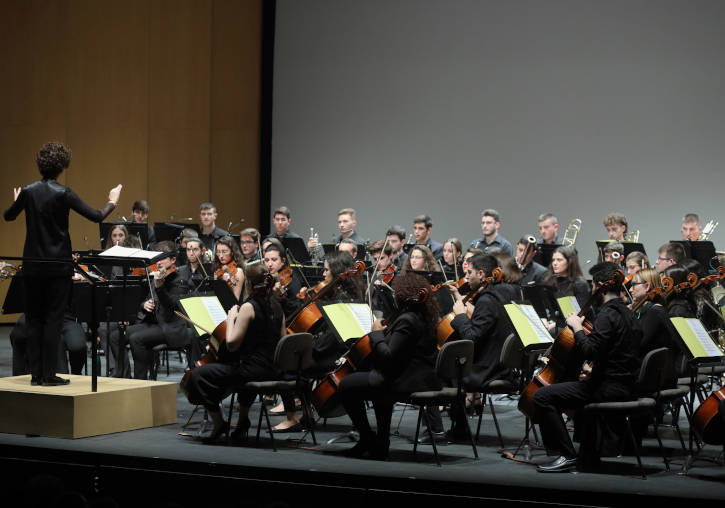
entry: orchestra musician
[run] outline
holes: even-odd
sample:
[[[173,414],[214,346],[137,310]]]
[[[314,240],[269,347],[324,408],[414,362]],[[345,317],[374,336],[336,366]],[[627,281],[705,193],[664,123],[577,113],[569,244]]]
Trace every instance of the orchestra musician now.
[[[539,233],[539,237],[538,244],[545,244],[560,245],[561,241],[558,236],[559,223],[557,217],[550,213],[544,213],[539,216],[537,222]]]
[[[437,352],[434,330],[438,317],[438,311],[434,299],[419,296],[421,290],[429,292],[431,288],[426,279],[416,274],[409,273],[396,276],[392,283],[399,314],[385,328],[379,319],[374,322],[373,331],[369,335],[372,348],[372,367],[370,371],[357,371],[343,378],[339,386],[339,393],[343,406],[359,433],[360,438],[355,446],[345,452],[345,456],[358,458],[367,457],[378,460],[384,460],[388,457],[390,429],[393,407],[397,400],[404,400],[411,392],[441,389],[441,382],[436,377],[434,369]],[[374,433],[367,418],[365,400],[371,400],[375,411],[377,426]]]
[[[650,263],[646,255],[639,251],[634,251],[626,256],[625,261],[626,275],[629,276],[633,275],[639,271],[643,269],[647,269],[651,268]]]
[[[189,402],[204,405],[213,423],[213,428],[209,436],[202,441],[207,444],[216,443],[223,434],[229,430],[229,423],[223,419],[220,403],[228,394],[250,381],[274,380],[277,376],[274,366],[274,353],[278,341],[286,332],[285,318],[277,299],[273,297],[271,286],[266,283],[268,271],[263,263],[255,263],[245,267],[247,284],[246,293],[251,296],[240,306],[236,305],[229,310],[226,323],[226,340],[222,343],[219,361],[205,364],[192,370],[187,385]],[[238,395],[240,408],[237,426],[231,437],[235,441],[245,440],[250,425],[249,410],[256,397],[256,393],[240,391]]]
[[[244,275],[242,255],[239,246],[232,236],[227,235],[217,239],[215,246],[215,258],[212,267],[215,279],[221,279],[227,282],[237,301],[240,301],[244,284]]]
[[[628,229],[628,222],[626,216],[620,213],[610,213],[603,219],[603,224],[607,232],[608,238],[611,240],[622,242]]]
[[[71,209],[90,220],[100,222],[114,210],[120,198],[121,184],[109,191],[107,204],[100,210],[93,209],[81,200],[79,196],[69,188],[58,183],[57,179],[70,164],[71,151],[61,143],[50,142],[43,145],[36,156],[36,163],[42,179],[22,188],[13,188],[13,203],[4,213],[4,220],[12,221],[24,210],[26,217],[26,235],[23,256],[34,259],[23,262],[23,279],[25,287],[25,313],[30,332],[27,343],[32,385],[54,386],[69,384],[69,380],[56,375],[58,353],[64,313],[68,305],[72,284],[72,267],[70,263],[46,263],[34,261],[38,259],[56,259],[71,260],[71,243],[68,229],[69,213]]]
[[[369,246],[368,251],[374,263],[373,267],[376,274],[375,280],[371,280],[369,290],[372,291],[372,309],[374,313],[380,313],[383,317],[392,315],[394,308],[394,303],[392,291],[390,285],[397,271],[395,266],[392,261],[393,249],[391,245],[381,240],[373,243]]]
[[[668,268],[682,261],[685,257],[685,252],[684,248],[680,243],[670,242],[660,246],[658,250],[658,257],[654,264],[656,269],[660,274]]]
[[[145,248],[149,250],[153,248],[156,242],[155,232],[153,227],[148,222],[148,217],[150,209],[148,202],[145,200],[136,200],[132,206],[132,220],[136,223],[147,223],[148,233],[148,244]]]
[[[357,259],[358,251],[357,244],[352,240],[350,238],[341,240],[336,249],[340,252],[345,252],[349,254],[353,259]]]
[[[607,243],[602,249],[603,261],[608,262],[612,262],[621,266],[624,258],[624,248],[623,244],[619,241],[615,240]]]
[[[404,250],[404,246],[406,239],[406,230],[397,224],[389,228],[386,232],[386,237],[387,243],[392,247],[392,261],[399,271],[402,268],[407,258],[407,255]]]
[[[516,248],[516,260],[522,268],[522,278],[519,284],[523,286],[533,283],[538,284],[543,283],[546,273],[546,268],[533,260],[536,253],[536,248],[531,248],[529,240],[532,236],[524,235],[518,242]]]
[[[694,213],[688,213],[683,217],[682,222],[681,231],[683,240],[697,241],[703,229],[699,222],[699,216]]]
[[[269,273],[277,279],[273,288],[273,293],[281,305],[286,318],[288,318],[300,308],[302,302],[295,296],[299,293],[303,286],[299,278],[298,274],[289,267],[288,260],[283,245],[279,240],[272,238],[267,238],[263,243],[265,246],[263,252],[264,257],[263,261]]]
[[[443,254],[443,245],[440,243],[432,240],[431,235],[433,225],[432,220],[428,215],[423,214],[415,217],[413,220],[414,226],[414,234],[417,245],[424,245],[431,251],[435,259],[438,260],[442,258]]]
[[[462,264],[462,246],[461,241],[457,238],[448,238],[443,245],[443,255],[440,261],[444,272],[446,272],[447,277],[453,277],[457,279],[463,277]]]
[[[465,274],[466,269],[467,271],[467,263],[469,259],[473,256],[477,254],[481,254],[484,252],[480,249],[469,247],[465,252],[463,256],[462,263],[462,268],[464,272],[464,276]]]
[[[183,228],[178,238],[179,250],[177,260],[177,264],[180,266],[186,264],[186,248],[188,240],[194,238],[198,239],[199,237],[198,232],[192,228]],[[206,248],[202,243],[202,252],[206,263],[211,261],[211,253],[207,253]]]
[[[574,357],[594,361],[591,373],[580,380],[555,383],[541,388],[534,393],[535,422],[539,424],[543,441],[549,455],[558,456],[552,462],[537,466],[538,472],[567,472],[578,466],[585,469],[598,467],[601,452],[598,448],[598,432],[602,431],[595,418],[578,411],[574,414],[575,438],[581,444],[577,454],[562,416],[565,410],[578,410],[589,402],[623,401],[631,398],[640,363],[637,353],[640,334],[633,315],[620,298],[622,284],[613,284],[603,290],[600,307],[589,336],[584,331],[583,324],[584,318],[573,313],[566,317],[567,324],[574,332]],[[616,264],[604,262],[596,265],[591,269],[594,287],[597,288],[614,279],[614,272],[620,269]]]
[[[186,239],[184,251],[186,252],[185,258],[187,262],[178,268],[178,276],[186,285],[190,291],[194,290],[200,286],[207,277],[211,277],[212,271],[211,265],[202,265],[205,249],[204,245],[198,237],[195,237]]]
[[[451,325],[461,339],[474,341],[474,355],[471,373],[464,381],[467,393],[478,393],[483,386],[490,381],[507,377],[511,373],[500,361],[501,350],[506,339],[513,330],[511,323],[505,310],[504,305],[520,298],[518,286],[508,283],[490,284],[479,292],[485,281],[499,265],[496,258],[488,254],[477,254],[468,259],[465,276],[475,296],[468,302],[463,304],[463,297],[454,285],[449,288],[455,299],[453,306],[454,318]],[[448,437],[453,440],[463,440],[467,438],[465,430],[465,414],[453,414],[453,427],[448,432]],[[474,399],[475,405],[480,405],[480,400]]]
[[[261,261],[259,243],[260,245],[260,234],[258,230],[254,228],[246,228],[240,232],[240,242],[241,250],[245,264],[250,262]]]
[[[509,254],[513,253],[512,245],[509,241],[499,234],[499,230],[501,225],[499,213],[495,210],[491,209],[487,209],[482,212],[481,226],[483,237],[471,242],[470,246],[474,248],[478,248],[485,251],[492,247],[496,247],[500,248],[502,252]]]
[[[123,246],[125,241],[129,236],[129,232],[125,225],[118,224],[111,227],[109,231],[105,240],[104,247],[106,249],[118,245]]]
[[[218,216],[217,208],[213,203],[205,202],[200,205],[200,213],[201,231],[198,235],[208,252],[215,252],[215,243],[221,238],[229,235],[228,232],[216,226],[215,221]]]
[[[302,238],[301,236],[289,230],[291,222],[291,211],[285,206],[281,206],[273,211],[273,221],[274,231],[269,234],[268,237],[277,239],[281,241],[283,238]]]
[[[584,306],[589,298],[590,294],[589,286],[584,278],[578,259],[577,250],[572,246],[563,246],[555,249],[553,254],[551,263],[544,279],[544,284],[551,286],[555,289],[555,297],[558,298],[566,296],[575,296],[580,307]]]
[[[432,253],[428,247],[424,245],[415,245],[408,254],[408,257],[400,273],[405,273],[410,270],[417,271],[434,271],[439,272],[441,270]]]

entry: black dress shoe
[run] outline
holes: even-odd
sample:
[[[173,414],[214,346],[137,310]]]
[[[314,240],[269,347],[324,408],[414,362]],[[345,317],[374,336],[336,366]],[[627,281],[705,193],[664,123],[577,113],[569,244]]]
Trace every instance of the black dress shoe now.
[[[42,379],[39,377],[35,376],[31,376],[31,380],[30,382],[31,386],[38,386],[42,385]]]
[[[568,458],[564,456],[560,456],[552,462],[546,464],[542,464],[537,466],[537,471],[542,472],[549,472],[554,473],[571,471],[571,470],[576,468],[577,462],[577,458]]]
[[[65,379],[58,376],[54,376],[46,378],[42,378],[41,383],[42,386],[58,386],[67,385],[70,383],[70,379]],[[31,382],[32,384],[32,379]]]
[[[243,443],[247,441],[248,435],[248,431],[251,425],[249,418],[244,419],[246,420],[240,420],[237,425],[234,431],[230,435],[230,440],[236,443]]]
[[[226,434],[229,430],[229,423],[225,421],[218,427],[212,431],[210,435],[202,439],[202,444],[215,444],[223,434]]]
[[[372,453],[374,442],[369,439],[360,439],[352,448],[348,449],[343,452],[343,456],[350,458],[362,458],[367,456]]]
[[[287,428],[274,428],[272,429],[272,433],[290,433],[301,432],[305,429],[301,422],[298,422],[293,425]]]
[[[465,430],[458,428],[454,428],[450,430],[445,432],[445,439],[449,442],[454,443],[458,443],[469,442],[470,440]]]
[[[437,445],[442,444],[446,444],[448,441],[447,433],[442,431],[440,432],[432,432],[434,441]],[[418,440],[418,445],[431,445],[432,441],[431,440],[431,435],[426,430]]]

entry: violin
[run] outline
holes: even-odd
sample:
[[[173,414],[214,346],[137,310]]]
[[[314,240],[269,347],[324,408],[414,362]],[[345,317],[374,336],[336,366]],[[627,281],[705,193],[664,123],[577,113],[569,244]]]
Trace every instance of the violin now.
[[[436,331],[438,347],[440,349],[446,341],[448,341],[455,332],[451,324],[455,316],[455,312],[450,312],[441,319],[437,326]],[[464,305],[470,301],[473,297],[483,292],[489,285],[499,283],[503,278],[503,271],[498,266],[492,270],[491,276],[483,279],[480,287],[475,291],[470,291],[463,299],[463,303]],[[467,313],[470,320],[471,314]],[[457,285],[460,281],[456,281]]]
[[[673,289],[674,283],[672,278],[668,277],[662,277],[662,287],[658,288],[654,288],[648,292],[643,298],[635,303],[632,307],[632,312],[635,313],[639,311],[646,303],[653,300],[658,296],[669,293]]]
[[[281,285],[285,286],[289,285],[292,281],[292,269],[289,265],[285,265],[282,269],[279,270],[277,274]]]
[[[145,267],[136,267],[132,269],[131,275],[138,276],[146,276],[148,271],[149,275],[154,272],[159,272],[163,270],[155,263]],[[167,275],[171,273],[177,269],[177,265],[173,265],[173,266],[165,270],[165,272]]]
[[[448,281],[441,283],[432,286],[432,292],[436,292],[443,287],[449,286],[457,288],[460,294],[465,295],[471,292],[470,284],[466,281],[465,276],[456,281]]]
[[[236,277],[237,265],[236,261],[232,260],[225,265],[222,265],[215,273],[215,278],[225,280],[230,287],[236,286],[237,281]]]
[[[533,396],[538,389],[555,383],[561,382],[567,373],[570,356],[575,344],[574,332],[568,327],[564,327],[555,340],[546,359],[546,365],[529,383],[519,397],[518,409],[528,417],[533,418],[534,413]],[[613,286],[621,285],[625,274],[620,270],[616,270],[611,280],[603,282],[593,293],[577,315],[581,317],[585,315],[601,293]],[[584,331],[588,334],[594,328],[591,323],[584,321]]]
[[[379,273],[381,281],[386,284],[390,284],[396,273],[397,269],[395,265],[391,263],[387,268]]]
[[[328,284],[326,280],[323,280],[313,287],[307,290],[306,295],[301,292],[297,294],[297,298],[306,302],[308,302],[316,297]]]

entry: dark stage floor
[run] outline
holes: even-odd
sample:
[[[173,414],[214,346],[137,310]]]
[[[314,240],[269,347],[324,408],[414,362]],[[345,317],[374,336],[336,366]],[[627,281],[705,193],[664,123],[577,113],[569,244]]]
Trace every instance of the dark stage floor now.
[[[722,460],[720,447],[706,446],[687,475],[680,475],[684,456],[673,430],[661,429],[668,454],[673,457],[672,472],[666,472],[654,437],[646,437],[643,458],[649,478],[639,478],[635,457],[606,458],[603,473],[540,474],[533,465],[502,458],[490,412],[486,412],[478,446],[479,460],[474,460],[470,445],[450,444],[439,446],[443,467],[436,466],[430,445],[421,447],[417,458],[412,455],[412,443],[406,436],[414,436],[417,412],[397,405],[393,420],[393,430],[400,422],[398,435],[391,439],[391,458],[385,462],[344,458],[339,453],[353,444],[345,437],[351,426],[346,416],[329,420],[326,426],[318,426],[316,446],[309,436],[299,444],[300,434],[278,434],[278,452],[272,451],[269,438],[243,446],[207,446],[194,437],[200,427],[203,411],[197,411],[187,429],[183,428],[194,408],[179,394],[177,424],[166,426],[75,440],[0,434],[0,450],[5,472],[2,482],[13,500],[27,496],[30,477],[45,472],[61,478],[65,489],[80,491],[90,498],[113,497],[120,506],[143,506],[171,499],[185,507],[204,503],[211,506],[303,506],[339,503],[352,507],[407,502],[438,501],[451,506],[469,506],[473,501],[486,502],[488,506],[549,504],[558,505],[615,506],[645,501],[668,505],[690,501],[725,500],[725,468],[711,459]],[[523,435],[524,419],[513,400],[498,400],[495,404],[507,448],[513,451]],[[10,376],[9,326],[0,326],[0,376]],[[172,354],[170,377],[163,366],[158,380],[178,381],[183,373],[182,363]],[[533,449],[533,462],[548,460],[541,449]],[[683,431],[687,429],[686,419],[682,418]],[[259,410],[254,407],[253,422]],[[8,412],[18,408],[1,408]],[[474,431],[476,420],[470,420]],[[327,442],[341,436],[338,442]]]

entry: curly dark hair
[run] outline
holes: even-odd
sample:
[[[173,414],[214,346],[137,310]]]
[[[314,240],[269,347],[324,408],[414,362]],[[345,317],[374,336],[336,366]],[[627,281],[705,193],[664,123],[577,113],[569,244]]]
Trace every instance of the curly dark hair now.
[[[55,179],[59,176],[61,172],[69,166],[71,158],[71,150],[59,142],[48,142],[42,146],[40,150],[36,155],[36,162],[39,170],[44,179]]]
[[[217,240],[216,245],[220,244],[225,245],[231,249],[232,258],[240,268],[243,268],[243,257],[239,245],[236,241],[232,236],[227,235]],[[212,265],[212,269],[215,273],[222,266],[215,252],[214,260]]]
[[[325,258],[328,263],[333,280],[355,266],[355,261],[349,253],[345,252],[335,252],[327,255]],[[338,285],[337,290],[338,296],[345,297],[362,301],[364,289],[364,283],[361,277],[348,277]]]
[[[438,303],[432,292],[430,284],[426,278],[420,275],[413,273],[401,273],[394,278],[392,282],[392,288],[394,292],[396,305],[402,310],[404,309],[413,311],[419,313],[425,320],[433,331],[438,323],[439,313],[439,308]],[[425,302],[417,303],[415,301],[419,296],[421,288],[428,291],[428,297]]]
[[[261,304],[263,303],[273,320],[275,317],[275,308],[272,302],[272,290],[273,284],[269,285],[265,284],[266,280],[265,278],[269,273],[266,267],[263,263],[254,263],[244,267],[246,278],[246,286],[247,292]]]

